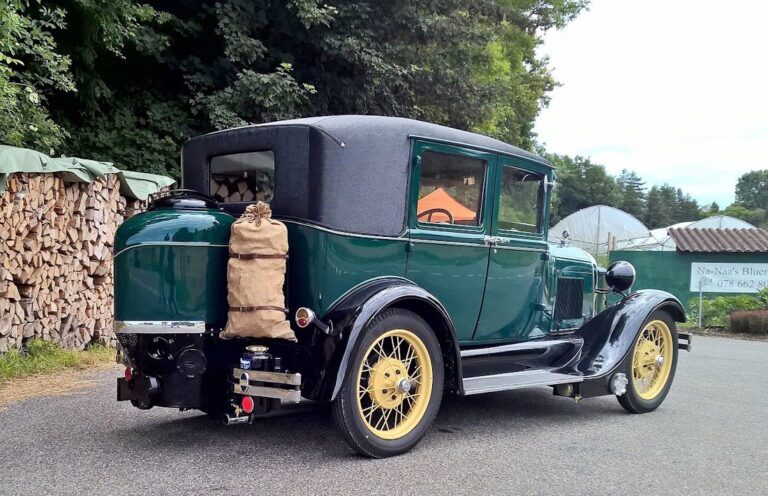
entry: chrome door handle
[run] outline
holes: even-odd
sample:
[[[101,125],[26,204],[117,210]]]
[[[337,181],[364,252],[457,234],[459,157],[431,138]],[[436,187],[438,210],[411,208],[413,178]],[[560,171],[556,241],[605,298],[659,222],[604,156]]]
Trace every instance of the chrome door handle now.
[[[494,245],[508,243],[509,241],[508,239],[496,236],[484,236],[484,241],[486,245]]]

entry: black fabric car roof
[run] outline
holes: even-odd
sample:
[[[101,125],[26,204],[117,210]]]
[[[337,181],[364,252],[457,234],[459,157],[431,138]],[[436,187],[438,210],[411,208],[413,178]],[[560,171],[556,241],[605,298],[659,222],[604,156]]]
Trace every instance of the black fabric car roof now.
[[[544,159],[513,146],[489,137],[410,119],[375,116],[346,115],[297,119],[219,131],[194,138],[185,144],[182,151],[183,186],[209,194],[210,158],[220,155],[271,149],[275,154],[275,195],[271,205],[276,216],[306,220],[337,230],[368,235],[397,236],[404,231],[408,193],[408,183],[412,137],[462,144],[469,147],[522,158],[550,166]]]

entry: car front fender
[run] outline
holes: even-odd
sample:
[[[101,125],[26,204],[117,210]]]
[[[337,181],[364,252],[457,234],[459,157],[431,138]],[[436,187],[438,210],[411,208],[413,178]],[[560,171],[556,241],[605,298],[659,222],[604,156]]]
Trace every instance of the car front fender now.
[[[595,316],[576,332],[584,339],[582,358],[575,365],[576,370],[584,376],[585,380],[604,377],[612,373],[623,361],[630,351],[637,336],[652,313],[658,310],[667,310],[676,322],[686,322],[685,310],[677,298],[669,293],[657,290],[640,290],[625,297],[614,305]]]

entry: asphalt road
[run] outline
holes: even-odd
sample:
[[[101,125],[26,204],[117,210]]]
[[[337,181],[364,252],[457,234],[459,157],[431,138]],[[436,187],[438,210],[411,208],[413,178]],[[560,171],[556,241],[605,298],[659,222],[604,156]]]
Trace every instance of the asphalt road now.
[[[575,401],[552,396],[549,387],[463,398],[446,398],[432,431],[413,452],[397,458],[376,461],[354,456],[336,433],[328,410],[324,409],[259,420],[256,424],[224,427],[197,413],[159,409],[143,412],[114,401],[114,372],[100,372],[98,386],[67,396],[31,399],[0,412],[0,494],[121,494],[237,494],[538,494],[577,495],[768,494],[768,343],[698,337],[692,353],[683,353],[671,393],[660,409],[648,415],[628,415],[612,397]]]

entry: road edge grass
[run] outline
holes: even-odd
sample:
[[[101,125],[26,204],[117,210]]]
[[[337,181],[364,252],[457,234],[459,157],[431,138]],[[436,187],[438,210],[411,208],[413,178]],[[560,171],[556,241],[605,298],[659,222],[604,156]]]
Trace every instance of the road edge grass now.
[[[11,349],[7,352],[0,355],[0,388],[5,388],[11,381],[37,375],[51,374],[67,370],[80,370],[98,367],[115,362],[115,352],[114,348],[99,344],[90,345],[83,351],[62,349],[52,342],[35,339],[26,343],[23,349]]]

